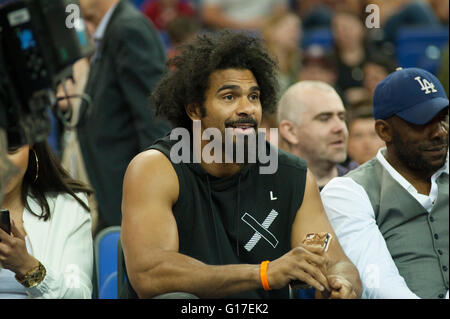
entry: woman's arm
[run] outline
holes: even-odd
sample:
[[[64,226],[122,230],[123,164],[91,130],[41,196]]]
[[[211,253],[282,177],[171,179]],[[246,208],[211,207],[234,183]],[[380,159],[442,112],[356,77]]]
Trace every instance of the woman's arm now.
[[[56,234],[54,229],[49,230],[54,234],[49,240],[53,241],[46,244],[51,246],[44,249],[52,250],[47,254],[48,258],[41,257],[41,262],[46,268],[47,274],[43,281],[35,287],[31,288],[27,288],[27,292],[34,298],[47,299],[45,298],[58,299],[88,299],[92,298],[93,251],[93,245],[90,213],[85,210],[78,202],[69,195],[59,195],[58,199],[59,203],[55,207],[55,211],[52,212],[54,220],[52,227],[57,227]],[[77,195],[87,204],[86,195],[78,193]]]

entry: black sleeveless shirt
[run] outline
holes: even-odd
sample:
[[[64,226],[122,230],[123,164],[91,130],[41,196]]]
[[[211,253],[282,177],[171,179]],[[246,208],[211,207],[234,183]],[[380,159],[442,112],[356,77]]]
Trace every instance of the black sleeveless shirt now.
[[[247,164],[238,172],[230,177],[218,178],[209,174],[197,163],[172,163],[179,181],[179,198],[172,210],[177,224],[179,239],[179,252],[211,265],[244,264],[259,264],[265,260],[273,261],[290,250],[291,228],[297,212],[303,200],[306,178],[306,162],[302,159],[278,149],[278,168],[275,174],[260,174],[259,168],[262,163]],[[260,289],[245,292],[227,297],[232,298],[289,298],[289,291],[287,286],[282,289],[267,291]],[[170,159],[170,149],[178,141],[171,141],[168,135],[149,148],[160,151]]]

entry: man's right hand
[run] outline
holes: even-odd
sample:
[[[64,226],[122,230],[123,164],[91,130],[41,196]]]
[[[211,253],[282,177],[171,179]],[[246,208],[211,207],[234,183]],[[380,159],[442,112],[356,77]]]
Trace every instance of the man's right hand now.
[[[267,274],[269,286],[273,289],[278,289],[287,285],[294,280],[300,280],[310,285],[320,291],[330,290],[327,279],[325,275],[327,268],[328,260],[322,247],[318,246],[304,245],[299,245],[281,257],[269,263],[267,270]]]

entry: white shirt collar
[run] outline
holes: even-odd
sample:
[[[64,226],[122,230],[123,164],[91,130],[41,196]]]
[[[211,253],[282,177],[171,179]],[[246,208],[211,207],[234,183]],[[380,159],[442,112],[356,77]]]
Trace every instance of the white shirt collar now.
[[[113,13],[118,3],[117,3],[112,6],[111,6],[107,12],[103,17],[100,23],[96,29],[93,35],[93,39],[96,41],[98,41],[102,39],[104,35],[106,28]]]
[[[408,190],[413,189],[415,190],[414,186],[413,186],[398,172],[392,167],[385,157],[386,147],[382,147],[378,152],[376,156],[378,160],[382,165],[399,184],[403,187]],[[435,172],[431,178],[432,182],[434,181],[443,173],[449,174],[449,152],[447,152],[446,160],[444,165],[440,169]]]

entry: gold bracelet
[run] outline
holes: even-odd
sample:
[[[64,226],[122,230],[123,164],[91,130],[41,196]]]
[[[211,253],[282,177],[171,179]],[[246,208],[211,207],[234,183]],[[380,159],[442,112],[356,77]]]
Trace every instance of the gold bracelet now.
[[[15,279],[26,288],[30,288],[36,286],[41,282],[42,282],[46,275],[46,270],[44,266],[43,266],[41,262],[38,263],[40,264],[36,267],[27,272],[23,278],[21,280],[17,275],[16,273],[15,278]]]

